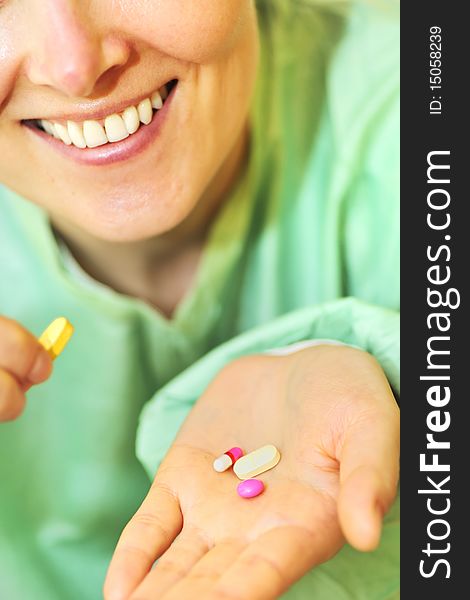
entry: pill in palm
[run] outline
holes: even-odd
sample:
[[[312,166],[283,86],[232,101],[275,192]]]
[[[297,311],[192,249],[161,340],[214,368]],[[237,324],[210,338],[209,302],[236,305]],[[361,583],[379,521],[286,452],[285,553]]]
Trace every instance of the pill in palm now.
[[[237,489],[238,494],[243,498],[252,498],[257,496],[261,494],[264,490],[264,485],[262,481],[257,479],[247,479],[238,484]]]
[[[279,463],[281,457],[277,448],[273,445],[266,445],[240,458],[234,465],[233,470],[239,479],[246,480],[255,477],[260,474],[271,469]]]
[[[243,450],[238,447],[234,447],[227,451],[223,454],[214,460],[213,466],[214,470],[218,472],[222,472],[226,470],[232,466],[239,458],[243,456]]]
[[[61,317],[54,320],[41,335],[38,339],[39,342],[48,353],[53,361],[64,349],[73,334],[74,329],[70,322],[65,317]]]

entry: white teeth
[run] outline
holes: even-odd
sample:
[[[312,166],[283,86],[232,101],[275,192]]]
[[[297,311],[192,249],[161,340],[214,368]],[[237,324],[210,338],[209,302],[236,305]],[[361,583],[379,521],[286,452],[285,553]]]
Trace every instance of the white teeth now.
[[[139,115],[137,110],[135,106],[132,106],[125,109],[122,115],[123,120],[126,128],[129,134],[135,133],[138,129],[140,125]]]
[[[160,94],[157,90],[151,97],[151,104],[154,109],[158,110],[162,108],[163,104],[163,102]]]
[[[83,123],[83,135],[85,140],[88,147],[91,148],[97,147],[105,144],[108,142],[108,138],[102,126],[97,121],[89,120]]]
[[[41,120],[41,124],[44,130],[51,135],[57,139],[61,139],[56,130],[54,124],[49,121],[45,120]]]
[[[115,142],[120,141],[128,137],[129,133],[127,130],[123,120],[119,115],[115,114],[108,116],[105,120],[105,128],[107,137],[110,142]]]
[[[150,123],[153,115],[152,110],[152,105],[150,99],[147,98],[139,103],[137,108],[139,115],[140,121],[145,125]]]
[[[66,127],[62,124],[56,123],[54,127],[60,139],[67,145],[71,145],[72,141],[70,137]]]
[[[120,114],[114,114],[104,118],[104,127],[99,121],[91,120],[80,122],[68,121],[64,124],[43,120],[40,123],[44,131],[68,145],[72,144],[79,148],[94,148],[106,144],[121,141],[138,130],[141,123],[147,125],[153,120],[154,110],[160,110],[168,95],[167,87],[163,86],[160,90],[153,93],[150,97],[143,100],[136,106],[129,106]]]
[[[67,124],[68,132],[72,142],[74,145],[80,148],[86,148],[86,142],[84,138],[83,133],[82,126],[77,123],[72,121],[68,121]]]
[[[51,135],[54,135],[53,131],[54,129],[52,123],[46,120],[42,120],[41,123],[42,126],[45,131]]]

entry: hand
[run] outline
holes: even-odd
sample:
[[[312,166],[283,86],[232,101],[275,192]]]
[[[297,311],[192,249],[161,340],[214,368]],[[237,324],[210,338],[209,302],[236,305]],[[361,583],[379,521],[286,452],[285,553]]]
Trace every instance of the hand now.
[[[43,382],[50,376],[52,369],[52,362],[49,356],[33,335],[16,322],[0,316],[0,422],[16,419],[22,412],[25,405],[25,392],[34,384]]]
[[[237,360],[221,371],[192,410],[160,468],[148,496],[122,533],[109,569],[104,590],[106,600],[180,600],[185,597],[200,600],[266,600],[276,598],[311,568],[333,556],[346,540],[361,551],[373,550],[379,542],[383,516],[394,499],[398,477],[399,411],[384,374],[375,360],[367,353],[346,347],[316,346],[284,357],[252,356]],[[251,500],[240,499],[236,491],[238,480],[231,469],[221,474],[211,468],[214,458],[233,446],[240,446],[247,452],[269,443],[276,445],[281,453],[281,461],[274,469],[259,476],[267,486],[263,494]]]

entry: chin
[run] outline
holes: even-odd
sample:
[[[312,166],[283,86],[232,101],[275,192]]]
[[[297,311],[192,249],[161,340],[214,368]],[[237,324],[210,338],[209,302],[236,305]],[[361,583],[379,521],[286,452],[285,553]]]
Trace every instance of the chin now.
[[[92,208],[85,218],[75,216],[74,221],[76,226],[91,235],[104,241],[115,242],[137,242],[162,235],[174,229],[184,221],[197,202],[184,202],[181,196],[178,200],[174,198],[162,197],[156,200],[154,195],[151,201],[137,201],[134,195],[133,200],[123,199],[122,201],[102,204],[100,210],[96,211],[96,207]]]

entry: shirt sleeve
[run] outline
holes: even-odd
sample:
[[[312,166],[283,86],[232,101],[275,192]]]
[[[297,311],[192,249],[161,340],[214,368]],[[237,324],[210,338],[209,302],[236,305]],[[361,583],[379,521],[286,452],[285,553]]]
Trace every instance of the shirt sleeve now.
[[[397,311],[372,305],[351,297],[291,312],[266,324],[244,333],[217,347],[180,374],[160,390],[147,404],[142,412],[138,429],[136,447],[137,456],[151,478],[152,478],[191,408],[220,370],[229,362],[241,356],[265,352],[271,349],[309,340],[328,339],[358,347],[370,353],[378,360],[387,376],[391,386],[395,391],[399,391],[399,315]]]
[[[296,353],[304,349],[322,345],[326,345],[347,346],[357,348],[356,346],[345,344],[337,340],[325,339],[317,339],[313,340],[306,340],[287,345],[282,347],[276,348],[271,349],[266,351],[265,354],[277,356],[284,356]]]

